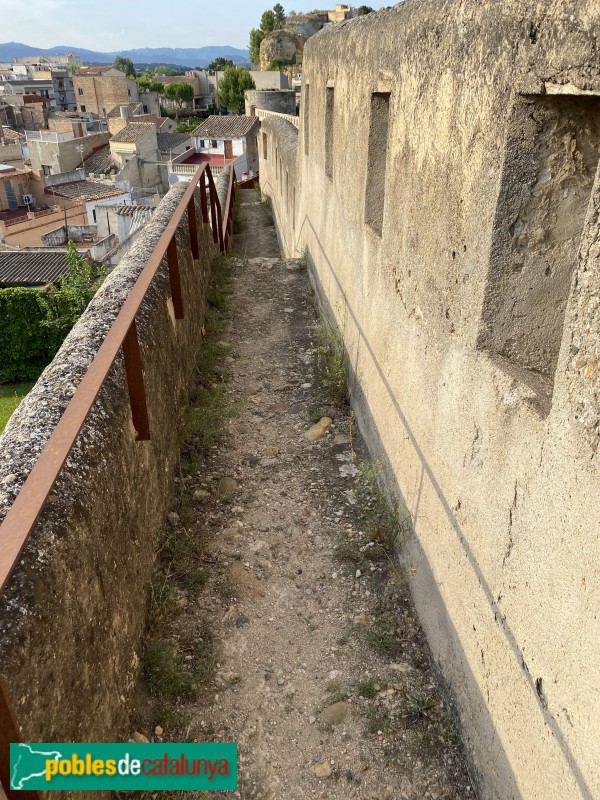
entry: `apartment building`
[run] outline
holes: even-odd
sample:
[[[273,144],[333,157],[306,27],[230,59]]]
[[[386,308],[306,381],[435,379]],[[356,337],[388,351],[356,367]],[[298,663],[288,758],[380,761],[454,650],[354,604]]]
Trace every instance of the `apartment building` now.
[[[86,113],[92,113],[104,117],[117,106],[124,106],[133,102],[137,103],[140,99],[138,88],[136,81],[128,77],[121,71],[111,66],[103,67],[81,67],[73,77],[74,92],[77,110]]]

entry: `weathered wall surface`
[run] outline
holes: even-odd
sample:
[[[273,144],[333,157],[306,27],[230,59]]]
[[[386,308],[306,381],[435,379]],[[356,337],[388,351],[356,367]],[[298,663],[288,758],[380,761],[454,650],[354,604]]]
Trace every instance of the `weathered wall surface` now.
[[[116,741],[127,731],[126,709],[139,667],[139,651],[145,620],[147,589],[168,499],[195,352],[201,340],[207,266],[215,250],[209,228],[199,224],[201,261],[194,263],[191,258],[185,215],[177,235],[186,319],[174,321],[165,259],[137,316],[152,439],[147,442],[135,442],[122,359],[116,361],[6,591],[0,598],[0,670],[6,676],[26,741]],[[0,438],[0,516],[1,520],[73,393],[168,222],[187,186],[174,186],[120,265],[114,270]]]
[[[305,40],[291,31],[279,29],[268,34],[261,43],[260,50],[260,69],[268,72],[271,62],[278,61],[293,63],[302,52]]]
[[[82,161],[90,155],[95,149],[109,142],[109,134],[103,132],[61,142],[42,141],[30,140],[28,144],[32,170],[40,171],[44,165],[50,167],[52,174],[66,173],[81,168]],[[77,148],[83,147],[82,152]]]
[[[245,98],[245,113],[249,116],[253,116],[253,109],[262,109],[294,115],[296,112],[296,94],[294,90],[248,90],[244,92]]]
[[[67,219],[68,223],[74,225],[81,225],[86,223],[87,217],[85,205],[80,204],[70,207],[60,208],[37,215],[33,212],[29,212],[24,222],[8,226],[0,222],[0,239],[12,246],[21,247],[40,247],[44,245],[43,236],[50,232]]]
[[[309,40],[304,55],[303,113],[295,159],[288,129],[272,120],[262,122],[261,185],[272,198],[284,248],[291,255],[306,255],[320,295],[344,332],[358,422],[413,515],[414,533],[405,549],[414,599],[443,678],[454,696],[482,798],[600,798],[600,762],[598,744],[600,658],[599,477],[599,186],[597,173],[600,70],[597,48],[600,8],[595,2],[482,2],[409,0],[398,7],[325,29]]]

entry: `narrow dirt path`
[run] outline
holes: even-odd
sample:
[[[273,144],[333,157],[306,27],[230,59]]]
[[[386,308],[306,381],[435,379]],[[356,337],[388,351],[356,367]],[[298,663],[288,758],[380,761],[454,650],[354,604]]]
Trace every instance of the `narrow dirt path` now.
[[[212,577],[197,597],[188,597],[189,622],[209,616],[219,645],[215,686],[203,700],[187,703],[189,737],[239,742],[239,790],[235,796],[248,800],[301,800],[305,798],[405,798],[474,798],[464,760],[435,687],[426,644],[412,612],[403,575],[379,551],[378,542],[370,538],[356,493],[357,462],[368,459],[347,407],[332,407],[323,389],[312,380],[310,368],[314,314],[307,272],[301,262],[281,260],[275,230],[254,190],[241,191],[234,251],[233,306],[236,314],[227,334],[230,400],[244,399],[241,415],[232,420],[220,445],[212,450],[196,491],[198,517],[210,530],[209,557]],[[311,442],[304,434],[322,416],[332,420],[323,437]]]

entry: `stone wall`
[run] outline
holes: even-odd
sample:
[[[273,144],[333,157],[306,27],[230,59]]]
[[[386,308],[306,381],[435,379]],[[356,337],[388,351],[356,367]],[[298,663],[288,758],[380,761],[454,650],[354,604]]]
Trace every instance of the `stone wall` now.
[[[296,112],[296,94],[294,90],[282,90],[278,91],[268,90],[248,90],[244,92],[245,98],[245,113],[249,116],[254,115],[253,109],[261,109],[294,115]]]
[[[75,100],[80,111],[84,108],[87,113],[91,112],[103,117],[117,106],[127,105],[131,102],[137,102],[139,98],[137,84],[123,75],[102,75],[98,76],[81,74],[75,74],[73,78]]]
[[[186,215],[177,233],[186,318],[175,322],[170,296],[168,272],[165,258],[137,316],[152,439],[146,443],[135,440],[122,360],[119,356],[87,420],[39,522],[0,601],[0,659],[26,741],[116,741],[128,731],[127,709],[138,674],[149,581],[170,493],[173,468],[177,460],[195,354],[201,340],[207,267],[216,250],[208,227],[199,223],[201,269],[191,258]],[[0,440],[0,514],[1,520],[63,411],[166,226],[188,185],[179,185],[169,192],[135,244],[109,277],[34,388],[12,418]]]
[[[593,0],[464,4],[458,0],[408,0],[397,7],[324,29],[309,40],[304,51],[303,115],[296,147],[289,128],[275,119],[261,123],[260,173],[262,189],[270,195],[286,254],[306,256],[319,296],[345,334],[353,405],[362,431],[412,515],[414,531],[403,552],[414,601],[427,634],[439,674],[455,704],[482,799],[600,797],[597,727],[600,716],[600,572],[597,555],[600,418],[598,359],[599,214],[598,141],[600,70],[596,47],[600,8]]]

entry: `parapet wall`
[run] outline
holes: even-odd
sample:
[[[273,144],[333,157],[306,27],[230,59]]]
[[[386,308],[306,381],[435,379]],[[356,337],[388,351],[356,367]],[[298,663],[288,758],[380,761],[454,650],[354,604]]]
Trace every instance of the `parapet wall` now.
[[[263,120],[259,137],[261,187],[271,197],[283,247],[288,256],[306,255],[318,293],[343,332],[351,374],[352,400],[362,432],[413,516],[414,533],[403,552],[414,600],[443,680],[454,698],[482,799],[592,798],[600,796],[597,732],[600,715],[600,569],[598,561],[600,403],[598,367],[599,348],[600,68],[596,46],[600,7],[591,0],[545,3],[408,0],[396,7],[324,29],[309,40],[304,51],[302,111],[298,141],[281,121]]]
[[[173,468],[177,458],[195,352],[201,342],[208,264],[216,253],[209,227],[202,225],[199,213],[200,262],[192,261],[186,214],[177,233],[185,318],[175,321],[165,258],[136,317],[150,420],[151,441],[136,442],[121,356],[114,364],[37,526],[0,601],[0,669],[7,681],[26,741],[116,741],[128,730],[127,707],[138,673],[141,641],[144,629],[148,586],[170,491]],[[8,508],[61,415],[188,186],[179,184],[168,193],[132,248],[108,278],[51,363],[12,418],[0,440],[0,521]]]
[[[245,104],[245,113],[249,116],[254,116],[255,109],[263,109],[281,113],[294,115],[296,112],[296,92],[293,90],[247,90],[244,92]]]

